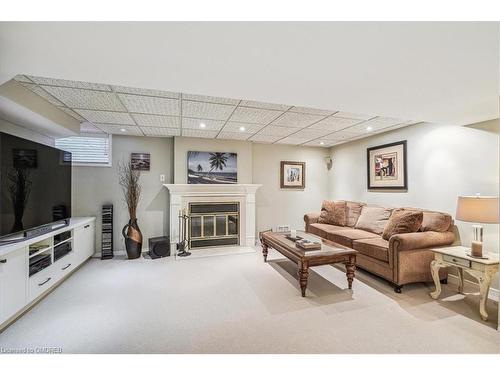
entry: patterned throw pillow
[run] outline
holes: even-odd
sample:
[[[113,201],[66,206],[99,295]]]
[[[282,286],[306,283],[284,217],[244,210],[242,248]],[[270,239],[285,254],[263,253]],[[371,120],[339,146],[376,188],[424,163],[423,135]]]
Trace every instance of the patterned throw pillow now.
[[[389,240],[391,236],[397,234],[410,233],[417,232],[420,228],[422,224],[423,218],[423,212],[421,211],[398,209],[393,212],[390,218],[383,231],[382,238],[386,240]]]
[[[319,223],[335,225],[340,226],[346,226],[347,210],[346,201],[328,201],[324,200],[322,204],[321,214],[318,220]]]

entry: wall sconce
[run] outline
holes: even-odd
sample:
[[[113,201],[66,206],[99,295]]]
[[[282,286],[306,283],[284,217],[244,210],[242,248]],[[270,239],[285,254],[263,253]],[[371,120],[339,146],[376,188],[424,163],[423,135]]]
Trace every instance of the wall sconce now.
[[[324,158],[326,165],[327,165],[327,169],[330,170],[332,168],[333,164],[333,160],[331,156],[328,156]]]

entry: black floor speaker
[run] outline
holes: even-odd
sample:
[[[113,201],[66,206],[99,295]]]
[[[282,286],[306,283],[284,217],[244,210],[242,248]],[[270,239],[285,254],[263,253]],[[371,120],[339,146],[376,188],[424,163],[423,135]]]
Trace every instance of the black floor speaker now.
[[[170,256],[170,242],[168,236],[161,237],[149,238],[149,254],[152,259],[162,258],[163,257]]]

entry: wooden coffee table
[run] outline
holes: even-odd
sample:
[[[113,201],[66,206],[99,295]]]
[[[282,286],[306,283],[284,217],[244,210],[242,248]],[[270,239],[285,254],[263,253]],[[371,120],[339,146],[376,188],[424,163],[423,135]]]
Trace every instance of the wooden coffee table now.
[[[267,262],[268,248],[273,248],[298,265],[298,271],[299,279],[302,295],[304,298],[308,280],[309,267],[339,263],[345,264],[349,290],[352,289],[352,284],[354,277],[357,251],[309,233],[298,231],[296,235],[314,241],[322,242],[322,248],[318,250],[305,250],[297,247],[293,241],[285,237],[290,232],[261,232],[260,237],[264,262]]]

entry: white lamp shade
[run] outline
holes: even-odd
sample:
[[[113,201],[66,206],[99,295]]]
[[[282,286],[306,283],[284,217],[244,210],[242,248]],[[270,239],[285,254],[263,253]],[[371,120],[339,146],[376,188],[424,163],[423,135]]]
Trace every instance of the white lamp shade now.
[[[499,210],[499,198],[490,196],[459,196],[458,199],[457,206],[456,219],[462,221],[478,223],[499,223],[500,219]]]

